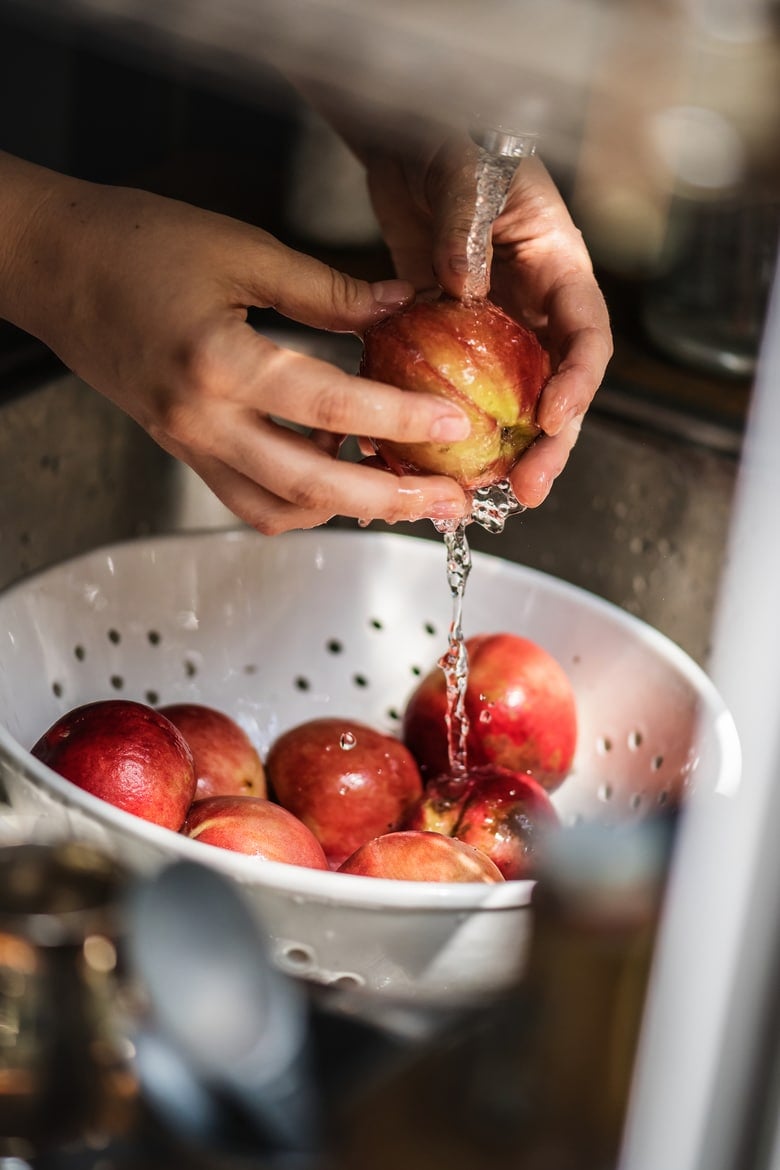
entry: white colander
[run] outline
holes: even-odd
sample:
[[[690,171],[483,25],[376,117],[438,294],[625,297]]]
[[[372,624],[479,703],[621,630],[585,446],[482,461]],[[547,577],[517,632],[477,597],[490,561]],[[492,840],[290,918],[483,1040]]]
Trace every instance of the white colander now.
[[[497,989],[519,969],[526,941],[531,881],[486,886],[386,881],[265,862],[191,841],[116,809],[69,784],[30,755],[28,749],[60,714],[85,701],[122,696],[154,704],[190,700],[212,704],[235,716],[263,755],[279,732],[316,715],[342,715],[396,732],[404,705],[419,679],[445,650],[451,610],[443,542],[362,531],[319,530],[266,538],[244,529],[134,541],[94,551],[29,579],[0,595],[0,772],[15,821],[31,833],[65,833],[95,842],[137,871],[149,871],[174,858],[194,858],[232,876],[245,887],[271,935],[275,961],[285,970],[328,982],[340,980],[400,994],[412,990],[469,994]],[[464,634],[512,631],[535,639],[560,661],[574,685],[579,715],[579,745],[572,773],[554,798],[562,819],[636,819],[679,793],[699,775],[714,785],[732,786],[739,774],[739,750],[732,720],[704,672],[668,639],[612,605],[547,575],[476,553],[464,604]]]

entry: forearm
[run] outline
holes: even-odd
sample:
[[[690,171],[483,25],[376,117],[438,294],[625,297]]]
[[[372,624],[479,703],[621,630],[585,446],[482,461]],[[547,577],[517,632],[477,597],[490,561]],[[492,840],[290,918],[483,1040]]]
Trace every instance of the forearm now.
[[[71,218],[78,202],[80,191],[88,185],[4,153],[0,151],[0,316],[39,338],[45,329],[45,322],[63,293],[61,278],[66,261],[62,239],[55,226],[59,216],[61,224],[69,207]]]

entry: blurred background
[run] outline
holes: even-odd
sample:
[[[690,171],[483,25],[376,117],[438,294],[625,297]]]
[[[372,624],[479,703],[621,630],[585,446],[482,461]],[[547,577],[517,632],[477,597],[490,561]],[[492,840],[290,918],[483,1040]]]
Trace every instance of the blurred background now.
[[[395,0],[0,0],[0,148],[89,180],[136,185],[244,219],[357,276],[380,279],[390,271],[354,159],[300,98],[290,79],[318,87],[336,104],[389,139],[423,133],[431,124],[464,127],[479,119],[538,135],[538,150],[559,184],[590,249],[614,321],[616,352],[564,475],[543,507],[512,519],[501,537],[474,531],[472,545],[580,584],[661,629],[708,670],[749,425],[761,376],[768,403],[780,356],[767,366],[765,326],[777,250],[780,197],[780,10],[774,0]],[[780,749],[758,734],[747,742],[756,798],[716,827],[695,820],[659,992],[661,1028],[653,1034],[640,1103],[676,1113],[639,1112],[629,1170],[776,1169],[778,945],[745,908],[776,922],[769,784]],[[150,533],[230,525],[233,519],[190,473],[159,450],[133,423],[66,371],[35,341],[0,321],[0,586],[98,544]],[[756,537],[722,614],[715,674],[744,731],[753,731],[745,707],[774,728],[780,685],[760,672],[760,650],[780,661],[766,623],[771,597],[750,597],[745,584],[776,580],[776,475],[759,511],[742,491]],[[280,340],[355,370],[360,348],[356,338],[311,334],[266,311],[252,320]],[[774,467],[772,431],[759,425],[767,439],[751,469]],[[677,1041],[678,1076],[664,1064],[663,1041]],[[673,1155],[654,1161],[665,1139],[684,1132]],[[708,1015],[701,989],[717,992]],[[431,525],[408,529],[437,540]]]

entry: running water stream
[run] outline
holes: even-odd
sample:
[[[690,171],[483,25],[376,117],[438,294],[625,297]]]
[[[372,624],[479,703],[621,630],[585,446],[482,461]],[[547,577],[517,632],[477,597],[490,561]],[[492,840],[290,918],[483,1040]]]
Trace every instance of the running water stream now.
[[[502,533],[507,517],[524,509],[513,493],[508,479],[473,492],[470,517],[465,521],[436,523],[437,530],[443,534],[447,557],[447,578],[452,598],[452,614],[446,651],[438,663],[445,675],[447,703],[446,716],[449,771],[454,780],[465,779],[467,772],[467,745],[469,722],[465,701],[468,679],[468,658],[462,627],[463,605],[466,585],[472,564],[466,529],[469,523],[476,522],[492,533]],[[477,161],[475,210],[466,245],[468,268],[464,301],[484,296],[488,285],[488,259],[493,223],[503,208],[518,161],[518,157],[494,155],[480,148]]]
[[[452,614],[448,636],[448,647],[438,663],[444,673],[446,685],[446,721],[449,771],[453,779],[465,779],[467,771],[467,742],[470,722],[464,705],[468,681],[468,658],[462,626],[463,605],[466,586],[472,564],[471,553],[466,532],[467,524],[477,522],[489,532],[500,534],[509,515],[524,510],[514,495],[508,481],[501,481],[488,488],[480,489],[472,494],[472,509],[470,519],[461,521],[435,522],[435,528],[443,534],[447,558],[447,577],[452,599]]]
[[[464,300],[474,299],[484,295],[488,285],[488,258],[493,224],[504,206],[512,179],[518,164],[518,159],[512,156],[494,155],[478,147],[475,211],[466,244],[466,255],[468,267],[464,295]]]

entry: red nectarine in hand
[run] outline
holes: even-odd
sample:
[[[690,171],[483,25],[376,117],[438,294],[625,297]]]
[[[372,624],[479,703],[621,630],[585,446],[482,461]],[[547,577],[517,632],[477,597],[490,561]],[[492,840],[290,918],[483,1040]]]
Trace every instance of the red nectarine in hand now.
[[[422,391],[445,397],[458,405],[471,421],[471,431],[467,439],[446,443],[403,443],[381,439],[374,440],[375,449],[393,471],[443,474],[456,479],[466,490],[487,486],[502,480],[540,432],[536,419],[537,402],[550,374],[550,359],[535,335],[487,300],[466,302],[445,298],[438,301],[419,301],[378,322],[366,332],[360,374],[411,391]]]
[[[166,717],[147,705],[127,700],[117,699],[98,701],[75,708],[63,715],[44,733],[31,750],[34,756],[79,787],[128,812],[169,829],[179,830],[194,796],[196,781],[192,754],[182,734]]]

